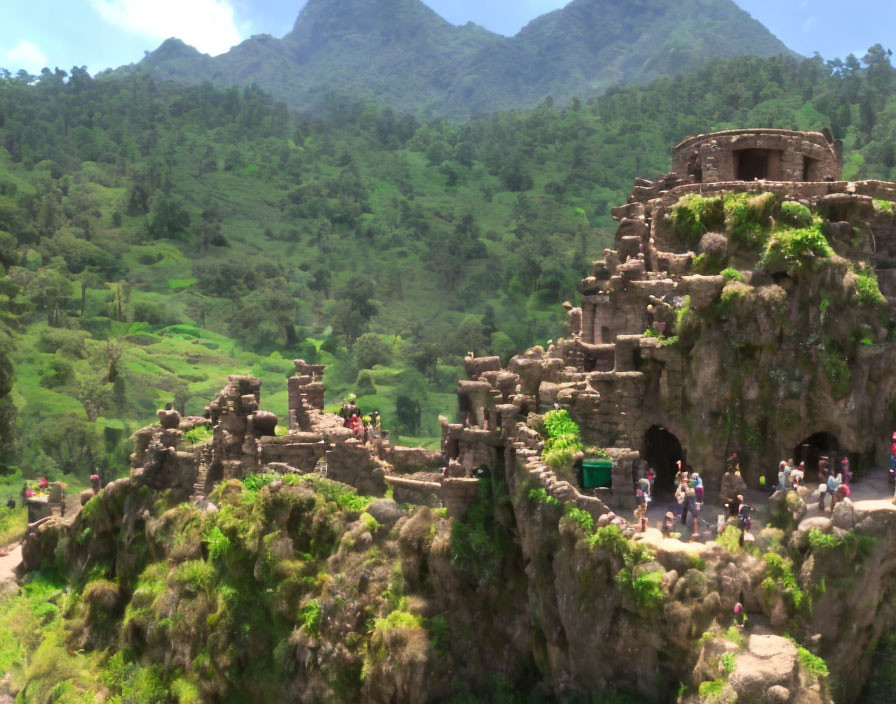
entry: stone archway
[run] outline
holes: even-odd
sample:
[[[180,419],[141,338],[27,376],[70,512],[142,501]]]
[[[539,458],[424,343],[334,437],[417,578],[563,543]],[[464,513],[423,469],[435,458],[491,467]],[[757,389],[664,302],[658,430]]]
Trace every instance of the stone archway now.
[[[841,453],[839,441],[833,434],[826,432],[815,432],[794,448],[793,457],[796,463],[805,462],[806,477],[814,479],[817,472],[819,458],[823,456],[829,457],[832,467]]]
[[[684,454],[680,440],[664,426],[654,425],[644,434],[644,450],[643,457],[656,474],[654,490],[655,495],[672,495],[675,490],[675,476],[677,472],[677,461],[684,460]]]

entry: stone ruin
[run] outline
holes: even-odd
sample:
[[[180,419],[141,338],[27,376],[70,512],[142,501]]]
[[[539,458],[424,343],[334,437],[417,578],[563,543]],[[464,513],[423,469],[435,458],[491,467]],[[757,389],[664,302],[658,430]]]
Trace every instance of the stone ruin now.
[[[513,429],[530,414],[564,407],[581,427],[584,445],[606,448],[616,460],[612,487],[603,498],[619,509],[633,506],[633,479],[650,463],[658,473],[659,488],[671,489],[676,459],[684,460],[702,474],[709,493],[718,492],[729,454],[737,452],[746,481],[756,487],[761,476],[776,477],[778,459],[793,457],[813,465],[820,454],[849,457],[858,468],[886,462],[896,415],[896,355],[892,319],[896,300],[894,207],[896,184],[877,181],[842,182],[839,145],[828,134],[767,130],[740,130],[689,138],[674,149],[675,171],[652,181],[638,179],[628,203],[612,210],[618,225],[614,244],[581,283],[581,306],[569,310],[569,335],[545,351],[539,347],[513,359],[505,372],[496,358],[467,360],[467,377],[458,387],[460,419],[469,413],[481,431],[442,421],[445,452],[470,466],[511,459],[501,453],[522,449]],[[803,269],[759,266],[756,251],[734,245],[725,233],[710,233],[703,237],[721,243],[727,266],[738,269],[733,278],[693,273],[699,252],[676,231],[673,214],[686,197],[731,197],[765,195],[773,203],[799,202],[819,218],[835,255]],[[887,302],[866,308],[856,303],[855,271],[874,272]],[[834,390],[830,368],[839,364],[840,386]],[[765,228],[774,233],[773,217]]]
[[[673,149],[673,165],[674,177],[687,182],[699,183],[741,182],[759,180],[794,182],[834,181],[840,177],[843,145],[841,140],[834,140],[830,132],[799,132],[775,129],[743,129],[689,137]],[[636,191],[644,187],[638,180]]]
[[[206,408],[204,416],[183,418],[174,410],[159,410],[159,422],[135,432],[135,451],[131,457],[133,478],[155,489],[170,489],[180,500],[207,495],[218,482],[264,471],[306,474],[317,473],[356,489],[362,495],[382,497],[391,485],[395,501],[447,508],[452,515],[461,515],[476,494],[476,479],[468,477],[441,477],[442,453],[391,445],[387,434],[368,444],[358,441],[339,416],[324,411],[324,366],[295,361],[295,374],[287,380],[289,404],[287,433],[277,435],[279,417],[260,408],[261,380],[250,376],[231,375],[226,386]],[[210,438],[190,444],[190,432],[203,427],[210,431]]]
[[[877,181],[841,181],[841,145],[827,134],[769,130],[737,130],[689,138],[674,149],[674,171],[655,180],[637,179],[628,203],[612,210],[618,225],[614,244],[581,283],[581,305],[569,310],[569,337],[513,358],[505,371],[497,357],[466,359],[466,378],[458,383],[458,415],[454,421],[442,417],[442,453],[390,446],[387,438],[371,447],[358,442],[337,416],[324,412],[323,366],[296,362],[296,374],[289,379],[289,434],[275,436],[276,417],[258,410],[259,380],[234,376],[202,418],[137,432],[136,470],[164,477],[177,472],[183,489],[205,494],[215,482],[266,468],[307,473],[326,467],[327,476],[378,497],[391,485],[396,501],[449,507],[457,516],[476,494],[476,471],[512,470],[523,472],[559,499],[574,502],[598,518],[609,510],[633,508],[633,481],[649,464],[657,471],[660,489],[669,488],[677,459],[700,471],[710,495],[719,491],[728,455],[737,452],[745,480],[756,487],[762,475],[774,477],[779,459],[795,456],[813,463],[822,454],[851,457],[855,468],[886,461],[896,410],[896,382],[889,372],[896,360],[891,319],[896,300],[896,208],[877,206],[896,202],[896,184]],[[707,233],[698,246],[681,238],[672,216],[687,197],[762,196],[802,204],[823,220],[825,235],[836,254],[820,268],[809,271],[767,270],[758,264],[755,252],[737,248],[725,233]],[[550,469],[540,459],[542,440],[530,426],[530,415],[565,408],[580,426],[584,445],[599,448],[614,461],[612,487],[581,494],[570,471]],[[830,360],[823,348],[803,345],[819,333],[821,319],[828,344],[861,334],[861,344],[844,359],[848,388],[834,392],[825,377]],[[879,309],[861,310],[848,300],[854,265],[874,270],[887,303]],[[693,271],[708,239],[723,250],[727,265],[738,271],[737,281]],[[198,451],[180,447],[177,433],[200,424],[212,427],[213,440]],[[819,310],[826,296],[843,299],[828,311]],[[738,298],[733,311],[722,311],[723,299]],[[689,315],[691,331],[676,330]],[[450,461],[448,477],[439,470]]]

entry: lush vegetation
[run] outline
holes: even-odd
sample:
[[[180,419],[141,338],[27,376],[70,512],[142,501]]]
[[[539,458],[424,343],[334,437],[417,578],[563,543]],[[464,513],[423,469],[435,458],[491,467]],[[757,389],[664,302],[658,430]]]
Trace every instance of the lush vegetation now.
[[[560,301],[574,296],[575,283],[609,240],[609,207],[625,200],[632,177],[667,171],[669,147],[688,134],[748,125],[810,129],[827,126],[846,143],[846,177],[894,178],[894,72],[884,51],[875,46],[863,60],[741,59],[645,86],[614,89],[600,98],[504,113],[456,126],[333,98],[316,118],[294,114],[259,91],[160,85],[145,77],[92,79],[83,69],[0,77],[0,246],[3,347],[16,365],[0,364],[0,461],[21,466],[26,477],[117,473],[126,466],[126,438],[167,401],[188,413],[198,413],[231,372],[251,372],[265,380],[263,406],[285,416],[285,378],[295,357],[329,364],[330,403],[355,390],[363,409],[381,409],[387,428],[434,445],[437,413],[450,412],[462,355],[469,351],[508,355],[560,333]],[[696,207],[691,238],[720,223],[755,248],[770,203],[755,198]],[[776,218],[795,233],[814,226],[796,205],[783,204]],[[867,305],[879,301],[870,274],[856,272],[857,297]]]

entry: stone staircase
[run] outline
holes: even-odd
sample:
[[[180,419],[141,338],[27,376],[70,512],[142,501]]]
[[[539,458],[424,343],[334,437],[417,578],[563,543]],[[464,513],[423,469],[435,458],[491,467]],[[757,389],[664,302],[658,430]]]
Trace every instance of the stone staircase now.
[[[194,496],[202,495],[205,496],[207,487],[209,466],[204,460],[201,460],[198,468],[196,480],[193,486],[193,492]]]

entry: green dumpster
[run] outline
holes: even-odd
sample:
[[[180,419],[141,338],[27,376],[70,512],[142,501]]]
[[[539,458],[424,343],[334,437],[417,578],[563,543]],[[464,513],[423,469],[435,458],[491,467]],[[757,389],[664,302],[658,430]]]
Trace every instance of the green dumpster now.
[[[611,460],[601,459],[585,459],[582,464],[583,476],[583,484],[586,489],[595,488],[610,488],[612,485],[612,469],[615,463]]]

